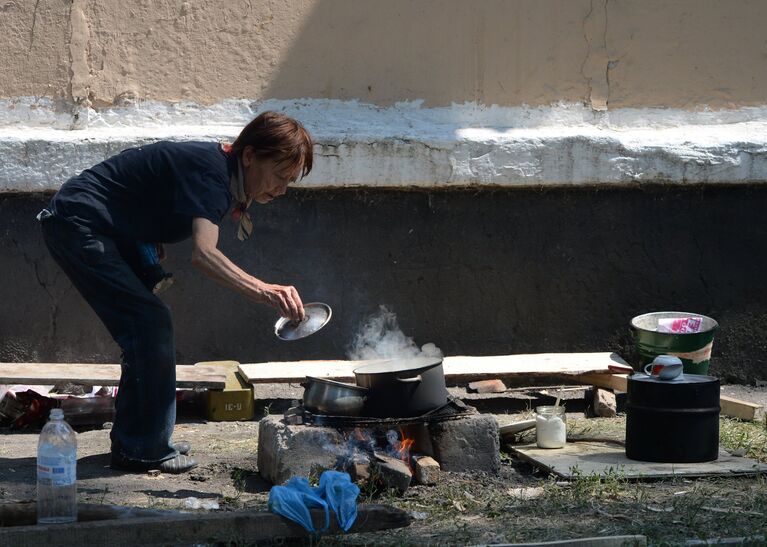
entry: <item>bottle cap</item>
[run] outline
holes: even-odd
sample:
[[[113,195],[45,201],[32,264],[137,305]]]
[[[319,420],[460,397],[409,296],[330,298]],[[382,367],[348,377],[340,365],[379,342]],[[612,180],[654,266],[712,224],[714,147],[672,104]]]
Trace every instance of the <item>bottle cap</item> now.
[[[60,419],[64,417],[64,414],[62,409],[58,408],[55,408],[50,411],[50,418],[53,419]]]

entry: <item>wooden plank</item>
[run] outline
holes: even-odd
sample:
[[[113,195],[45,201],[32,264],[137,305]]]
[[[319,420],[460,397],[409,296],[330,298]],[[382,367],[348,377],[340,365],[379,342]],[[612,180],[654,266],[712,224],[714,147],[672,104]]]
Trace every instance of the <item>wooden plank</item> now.
[[[626,392],[627,390],[627,381],[628,375],[624,374],[582,374],[573,379],[580,382],[602,388]]]
[[[87,504],[79,503],[77,515],[80,522],[88,521],[167,516],[181,513],[174,510],[163,510],[113,505]],[[0,502],[0,527],[35,525],[37,517],[36,501],[12,502]]]
[[[764,407],[760,405],[741,400],[721,394],[720,399],[721,413],[724,415],[750,421],[755,420],[760,412]]]
[[[230,512],[200,513],[104,520],[51,525],[13,526],[0,528],[0,545],[43,545],[47,547],[80,545],[141,546],[203,544],[250,544],[270,541],[281,545],[286,539],[309,538],[310,534],[300,525],[273,513],[262,511],[234,511]],[[348,533],[372,532],[408,526],[412,519],[406,511],[383,505],[359,505],[357,519]],[[314,523],[324,525],[324,510],[311,509]],[[329,534],[341,533],[335,518],[331,514]]]
[[[724,395],[720,395],[721,415],[731,417],[752,421],[756,419],[764,406],[740,400]],[[620,391],[627,392],[627,375],[621,374],[606,375],[604,374],[584,374],[576,377],[575,380],[598,387]]]
[[[446,379],[453,382],[469,382],[482,380],[510,378],[524,376],[544,376],[592,374],[611,374],[609,367],[613,365],[629,366],[617,353],[600,352],[598,353],[561,353],[484,356],[477,357],[467,356],[452,356],[444,358],[443,363]],[[304,380],[306,376],[312,376],[350,382],[354,381],[353,369],[371,361],[324,360],[316,361],[273,362],[241,364],[239,370],[249,383],[296,383]]]
[[[509,440],[513,439],[514,435],[536,427],[536,419],[529,419],[499,427],[499,435],[502,441],[506,438]]]
[[[604,475],[617,473],[627,479],[647,479],[668,478],[676,476],[704,477],[710,476],[756,475],[767,472],[767,466],[751,459],[733,456],[721,449],[719,459],[713,462],[693,463],[666,463],[642,462],[628,459],[625,455],[625,449],[622,444],[599,441],[569,441],[564,448],[555,450],[538,448],[534,443],[508,447],[523,459],[562,478],[571,479],[581,476]]]
[[[61,382],[67,382],[93,385],[112,386],[119,385],[121,366],[116,364],[49,363],[0,363],[0,384],[52,385]],[[226,372],[219,367],[204,365],[176,365],[176,386],[182,388],[200,387],[222,389],[226,384]]]

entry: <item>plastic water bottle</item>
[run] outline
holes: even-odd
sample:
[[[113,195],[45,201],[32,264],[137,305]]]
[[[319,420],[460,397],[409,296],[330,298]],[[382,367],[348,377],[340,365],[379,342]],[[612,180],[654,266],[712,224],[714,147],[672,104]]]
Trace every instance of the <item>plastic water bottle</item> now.
[[[63,418],[63,409],[53,409],[50,413],[50,419],[43,428],[39,437],[37,461],[37,524],[47,524],[73,522],[77,520],[76,483],[77,442],[75,432]]]

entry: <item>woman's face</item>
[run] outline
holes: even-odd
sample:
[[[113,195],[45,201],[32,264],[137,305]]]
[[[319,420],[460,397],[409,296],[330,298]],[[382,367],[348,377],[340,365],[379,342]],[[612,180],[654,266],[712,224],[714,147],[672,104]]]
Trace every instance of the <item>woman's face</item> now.
[[[246,146],[243,151],[242,158],[244,173],[244,189],[249,201],[252,200],[260,204],[265,204],[286,193],[288,184],[297,180],[301,172],[301,165],[291,166],[284,163],[280,164],[271,159],[259,158],[254,152],[252,147]]]

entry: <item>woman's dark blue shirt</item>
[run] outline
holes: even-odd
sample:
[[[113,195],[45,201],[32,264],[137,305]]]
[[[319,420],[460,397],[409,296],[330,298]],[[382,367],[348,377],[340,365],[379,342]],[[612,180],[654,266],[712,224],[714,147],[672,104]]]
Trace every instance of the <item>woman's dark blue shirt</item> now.
[[[72,221],[114,238],[150,242],[172,243],[191,237],[193,218],[205,218],[218,225],[232,205],[229,182],[235,159],[225,154],[218,143],[204,142],[161,142],[126,150],[86,170],[64,183],[51,202],[51,210],[55,215]]]

